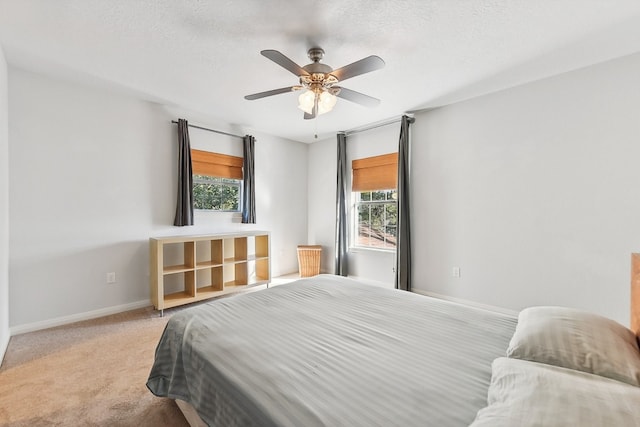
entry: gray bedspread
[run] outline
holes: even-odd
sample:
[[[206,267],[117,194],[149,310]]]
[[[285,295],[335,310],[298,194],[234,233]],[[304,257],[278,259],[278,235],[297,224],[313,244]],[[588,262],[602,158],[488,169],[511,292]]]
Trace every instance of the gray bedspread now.
[[[264,290],[217,300],[176,313],[168,323],[159,343],[147,386],[155,395],[185,400],[195,407],[203,420],[211,426],[350,426],[468,426],[486,402],[493,359],[504,355],[517,322],[516,318],[407,292],[380,288],[336,276],[317,276]]]

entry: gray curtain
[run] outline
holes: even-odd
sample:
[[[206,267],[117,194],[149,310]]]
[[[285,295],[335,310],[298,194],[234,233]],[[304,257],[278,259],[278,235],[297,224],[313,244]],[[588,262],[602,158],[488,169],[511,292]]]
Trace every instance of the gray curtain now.
[[[337,174],[336,209],[336,236],[335,259],[335,275],[348,276],[348,213],[348,187],[348,176],[347,174],[350,169],[347,164],[346,143],[346,135],[340,132],[337,136]]]
[[[410,204],[410,182],[409,178],[410,158],[410,149],[409,128],[414,119],[404,115],[401,120],[401,126],[398,153],[398,172],[397,195],[398,214],[395,287],[398,289],[409,291],[411,290],[411,257]]]
[[[243,139],[243,175],[244,179],[243,183],[242,212],[242,223],[255,224],[256,222],[255,195],[255,167],[254,163],[255,155],[254,149],[255,139],[253,136],[247,135]]]
[[[178,157],[179,161],[178,166],[178,187],[176,212],[174,222],[174,226],[188,226],[194,224],[193,201],[193,181],[191,155],[190,143],[187,120],[178,119],[178,141],[179,153]]]

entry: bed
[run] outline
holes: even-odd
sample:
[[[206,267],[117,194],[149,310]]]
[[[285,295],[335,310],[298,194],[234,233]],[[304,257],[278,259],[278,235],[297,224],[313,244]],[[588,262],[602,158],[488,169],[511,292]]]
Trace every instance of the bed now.
[[[569,309],[544,306],[525,310],[516,317],[406,292],[381,288],[336,276],[322,275],[259,291],[213,301],[178,312],[170,319],[158,345],[147,387],[157,396],[175,399],[191,425],[232,426],[487,426],[640,425],[640,414],[633,402],[640,402],[640,357],[635,334],[613,321]],[[556,393],[548,392],[551,383]],[[639,360],[636,366],[628,358]]]

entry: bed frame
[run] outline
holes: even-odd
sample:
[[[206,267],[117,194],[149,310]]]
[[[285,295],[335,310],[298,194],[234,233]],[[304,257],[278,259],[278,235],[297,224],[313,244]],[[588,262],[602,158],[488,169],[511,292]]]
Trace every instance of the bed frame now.
[[[180,409],[189,425],[192,427],[207,427],[207,425],[200,417],[197,412],[195,408],[187,402],[179,399],[176,399],[175,401],[179,409]]]

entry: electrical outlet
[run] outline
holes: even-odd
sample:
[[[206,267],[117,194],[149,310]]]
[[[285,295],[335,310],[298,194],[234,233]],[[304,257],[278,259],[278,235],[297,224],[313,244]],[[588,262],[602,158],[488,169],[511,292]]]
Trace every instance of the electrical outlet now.
[[[461,276],[460,267],[453,267],[452,270],[452,277],[459,278]]]
[[[108,272],[106,276],[106,280],[107,284],[111,284],[116,283],[116,273],[114,272]]]

